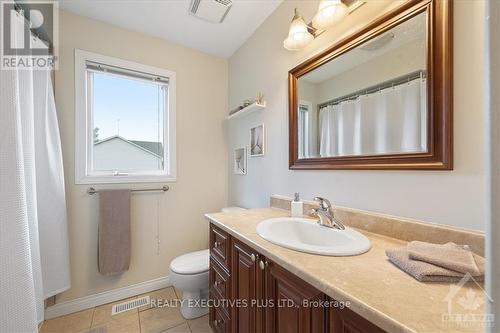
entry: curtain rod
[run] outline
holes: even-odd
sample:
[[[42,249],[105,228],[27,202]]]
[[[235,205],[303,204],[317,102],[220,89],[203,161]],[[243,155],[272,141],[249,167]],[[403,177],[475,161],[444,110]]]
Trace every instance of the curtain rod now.
[[[26,10],[26,9],[22,7],[20,3],[14,3],[14,8],[18,14],[19,13],[22,17],[23,16],[25,23],[30,31],[30,34],[34,37],[38,39],[47,45],[49,52],[50,53],[52,49],[52,43],[48,40],[43,39],[38,32],[32,30],[30,26],[30,22],[24,14]]]
[[[319,109],[325,106],[331,105],[335,105],[347,100],[352,100],[356,99],[360,96],[365,95],[379,91],[387,88],[392,87],[406,83],[410,83],[409,82],[419,78],[426,78],[426,71],[422,70],[418,70],[383,82],[357,91],[353,93],[346,95],[318,104]]]
[[[165,192],[169,190],[169,186],[165,185],[161,188],[155,188],[143,189],[139,189],[129,190],[132,192],[153,192],[160,191]],[[87,190],[87,194],[92,195],[93,195],[100,192],[101,191],[97,190],[93,187],[89,187]]]
[[[150,73],[134,70],[132,70],[121,67],[110,65],[93,61],[87,60],[86,65],[87,70],[95,72],[104,73],[108,73],[121,76],[126,76],[133,77],[137,79],[152,81],[164,85],[169,83],[169,77],[162,76],[156,75]]]

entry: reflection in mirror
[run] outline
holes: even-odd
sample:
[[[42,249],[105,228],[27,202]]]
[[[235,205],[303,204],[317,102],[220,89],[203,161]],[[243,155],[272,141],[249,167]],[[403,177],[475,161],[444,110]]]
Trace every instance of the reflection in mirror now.
[[[427,152],[427,88],[426,79],[427,57],[426,13],[422,13],[348,51],[302,76],[298,80],[298,148],[299,158],[397,154]]]

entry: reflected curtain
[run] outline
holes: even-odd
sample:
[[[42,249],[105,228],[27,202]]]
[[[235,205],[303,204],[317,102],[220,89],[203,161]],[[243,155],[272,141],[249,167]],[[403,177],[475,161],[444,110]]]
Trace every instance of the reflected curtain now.
[[[426,100],[426,80],[420,78],[410,82],[369,94],[363,95],[354,100],[346,100],[334,105],[328,105],[321,108],[319,114],[320,157],[334,156],[366,155],[400,153],[405,152],[419,152],[426,151],[427,145],[426,131],[427,125]]]

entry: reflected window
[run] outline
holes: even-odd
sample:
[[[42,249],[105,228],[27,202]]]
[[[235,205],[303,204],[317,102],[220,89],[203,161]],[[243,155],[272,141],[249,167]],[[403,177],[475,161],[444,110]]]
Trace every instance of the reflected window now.
[[[299,125],[298,123],[299,133],[299,157],[305,157],[309,156],[309,119],[312,107],[312,103],[305,101],[300,101],[299,106],[298,115],[298,119]]]

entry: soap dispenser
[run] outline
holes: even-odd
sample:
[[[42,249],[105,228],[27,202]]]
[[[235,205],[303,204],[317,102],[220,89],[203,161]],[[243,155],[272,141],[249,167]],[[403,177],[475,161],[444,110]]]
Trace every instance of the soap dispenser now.
[[[304,202],[300,201],[299,193],[298,192],[294,194],[294,199],[291,203],[291,216],[294,217],[302,217],[303,215],[303,203]]]

